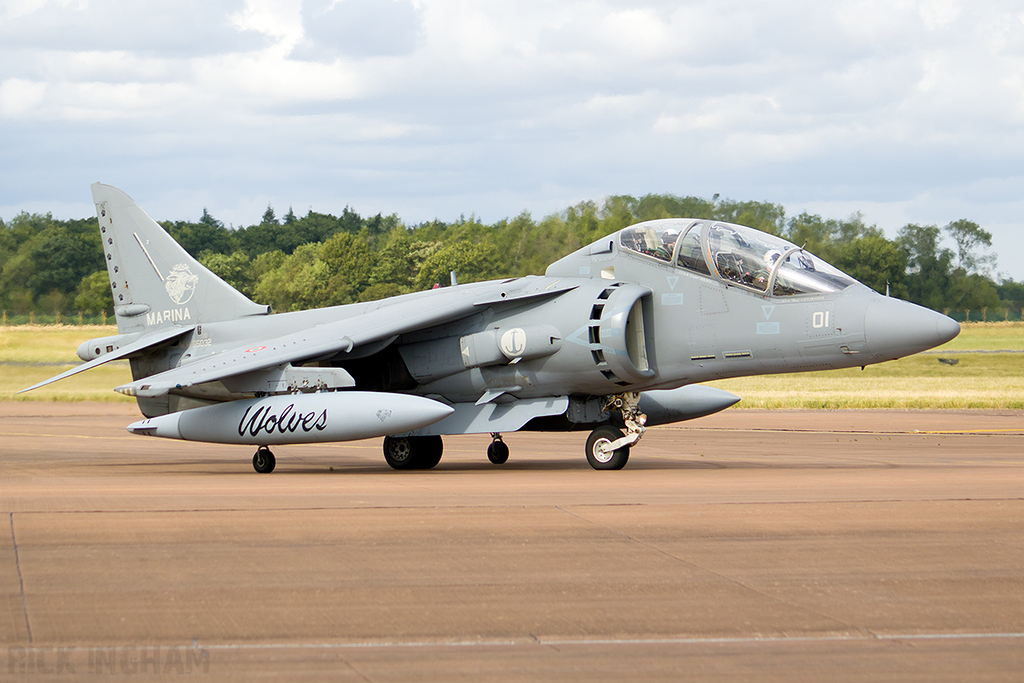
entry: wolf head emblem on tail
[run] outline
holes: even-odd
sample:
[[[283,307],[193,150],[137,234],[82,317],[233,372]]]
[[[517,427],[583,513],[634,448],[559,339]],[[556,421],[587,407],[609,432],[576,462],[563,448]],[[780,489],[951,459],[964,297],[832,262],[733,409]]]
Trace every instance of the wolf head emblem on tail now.
[[[169,296],[174,303],[181,305],[186,304],[193,296],[199,279],[198,275],[194,275],[186,264],[177,264],[173,268],[165,280],[165,288]]]

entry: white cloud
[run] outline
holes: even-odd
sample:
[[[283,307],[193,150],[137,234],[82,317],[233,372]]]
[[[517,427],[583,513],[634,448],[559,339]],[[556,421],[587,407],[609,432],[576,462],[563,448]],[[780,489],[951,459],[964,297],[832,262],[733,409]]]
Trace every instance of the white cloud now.
[[[927,30],[935,30],[952,24],[957,18],[960,12],[960,3],[956,0],[922,0],[918,8],[919,14]]]
[[[282,43],[290,50],[302,37],[301,3],[290,0],[246,0],[245,7],[229,16],[231,23],[241,31],[256,31]]]
[[[32,14],[42,9],[48,5],[56,6],[62,9],[84,9],[86,0],[7,0],[2,8],[3,12],[2,18],[4,22],[15,20]]]
[[[170,56],[189,56],[260,48],[266,42],[254,32],[241,31],[233,24],[232,17],[243,9],[243,0],[148,0],[144,3],[121,0],[55,0],[26,4],[18,12],[9,12],[0,23],[0,44],[7,48],[24,47],[35,49],[72,51],[83,50],[129,50],[144,54],[159,53]]]
[[[46,94],[47,83],[29,81],[17,78],[12,78],[4,81],[0,86],[0,117],[13,118],[25,118],[36,112],[43,102]]]
[[[274,196],[276,204],[315,204],[318,210],[397,211],[410,222],[474,212],[491,221],[527,208],[538,215],[580,200],[618,193],[672,192],[766,199],[791,205],[897,207],[900,219],[937,223],[964,217],[1024,231],[1015,181],[1024,158],[1024,18],[1016,0],[842,0],[830,4],[807,0],[646,0],[518,0],[153,0],[144,4],[117,0],[16,0],[0,7],[0,206],[48,197],[56,207],[97,179],[121,184],[139,199],[151,195],[169,218],[197,214],[202,205],[174,214],[172,201],[202,201],[229,223],[259,220],[240,212]],[[947,219],[915,218],[949,212]]]
[[[416,47],[420,37],[422,20],[420,13],[410,0],[305,0],[302,10],[304,40],[294,53],[295,57],[330,61],[341,56],[359,58],[377,56],[410,54]]]

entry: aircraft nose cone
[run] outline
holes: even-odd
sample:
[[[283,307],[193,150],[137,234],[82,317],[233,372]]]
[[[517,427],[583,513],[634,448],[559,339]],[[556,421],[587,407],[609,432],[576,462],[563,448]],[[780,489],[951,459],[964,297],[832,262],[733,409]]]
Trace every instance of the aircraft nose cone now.
[[[956,337],[960,331],[960,325],[951,318],[921,306],[893,298],[879,297],[869,304],[865,313],[865,328],[866,342],[874,355],[883,360],[898,358],[929,349],[947,342]]]

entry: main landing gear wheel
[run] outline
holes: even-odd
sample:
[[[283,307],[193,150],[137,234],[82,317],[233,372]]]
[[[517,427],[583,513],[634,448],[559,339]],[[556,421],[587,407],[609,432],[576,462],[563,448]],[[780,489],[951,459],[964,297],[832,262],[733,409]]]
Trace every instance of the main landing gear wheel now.
[[[255,471],[259,473],[270,473],[275,469],[276,463],[275,457],[268,447],[262,446],[256,451],[252,461]]]
[[[443,442],[440,436],[408,437],[393,437],[389,436],[384,438],[383,449],[385,459],[389,466],[397,470],[420,469],[431,469],[439,463],[443,453]]]
[[[492,442],[487,449],[487,457],[491,463],[497,465],[504,464],[509,459],[509,448],[502,440],[500,434],[492,434]]]
[[[586,445],[586,456],[589,463],[596,470],[619,470],[625,466],[629,458],[630,446],[624,446],[614,450],[610,450],[611,443],[622,437],[624,433],[612,426],[607,425],[596,428],[588,437]]]
[[[416,469],[432,469],[440,462],[443,452],[443,442],[441,436],[427,436],[423,437],[413,437],[421,442],[416,447],[418,450]]]

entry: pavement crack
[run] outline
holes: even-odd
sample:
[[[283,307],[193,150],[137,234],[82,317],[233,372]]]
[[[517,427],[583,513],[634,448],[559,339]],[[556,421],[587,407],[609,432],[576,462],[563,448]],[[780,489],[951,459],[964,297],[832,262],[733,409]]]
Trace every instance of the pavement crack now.
[[[33,638],[24,586],[24,580],[20,565],[20,560],[13,519],[14,514],[12,511],[9,515],[9,519],[14,556],[18,579],[24,619],[26,627],[29,644],[34,643]]]
[[[344,664],[354,673],[362,680],[368,683],[373,683],[372,679],[368,677],[368,676],[349,661],[347,659],[343,659]]]

